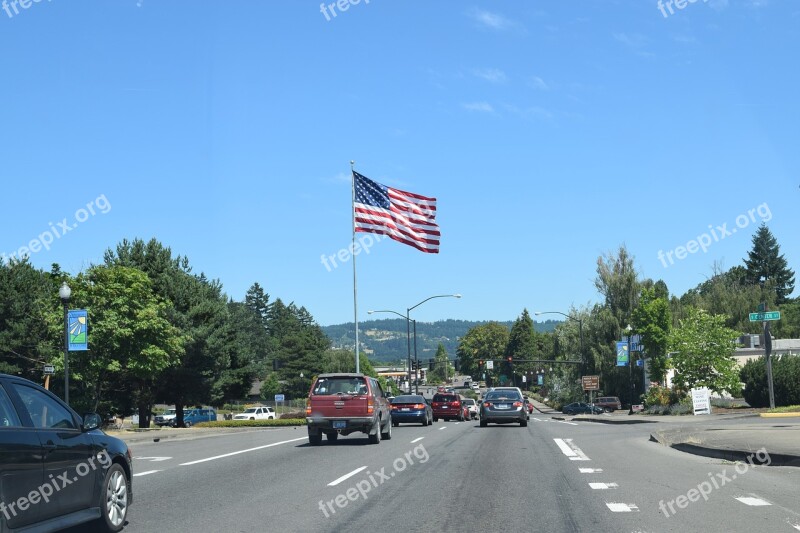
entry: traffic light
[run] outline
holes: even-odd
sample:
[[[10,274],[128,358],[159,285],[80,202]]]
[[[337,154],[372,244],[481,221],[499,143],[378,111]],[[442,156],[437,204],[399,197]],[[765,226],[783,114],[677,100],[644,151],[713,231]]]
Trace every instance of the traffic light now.
[[[507,358],[506,358],[508,363],[511,364],[513,363],[513,356],[509,356],[511,355],[507,356]]]
[[[428,366],[429,370],[434,370],[435,366],[434,359],[429,359],[429,361]]]
[[[478,361],[478,368],[480,372],[483,368],[484,364],[484,359],[483,361],[482,359]]]

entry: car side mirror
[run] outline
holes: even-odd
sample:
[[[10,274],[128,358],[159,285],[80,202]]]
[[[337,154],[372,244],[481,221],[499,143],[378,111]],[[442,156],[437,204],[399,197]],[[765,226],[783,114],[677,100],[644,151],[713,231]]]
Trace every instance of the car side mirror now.
[[[102,424],[102,420],[100,416],[96,413],[89,413],[84,416],[82,426],[84,431],[88,431],[99,428]]]
[[[529,400],[529,397],[527,396],[523,396],[524,400]]]

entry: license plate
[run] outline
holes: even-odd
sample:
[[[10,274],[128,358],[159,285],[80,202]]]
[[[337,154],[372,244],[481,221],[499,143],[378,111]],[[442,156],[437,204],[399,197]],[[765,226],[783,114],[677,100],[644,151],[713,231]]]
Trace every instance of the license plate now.
[[[410,411],[410,408],[401,408],[401,411]]]
[[[509,409],[509,405],[507,404],[500,404],[496,405],[497,409]]]
[[[333,421],[333,428],[336,429],[341,429],[346,428],[346,421]]]

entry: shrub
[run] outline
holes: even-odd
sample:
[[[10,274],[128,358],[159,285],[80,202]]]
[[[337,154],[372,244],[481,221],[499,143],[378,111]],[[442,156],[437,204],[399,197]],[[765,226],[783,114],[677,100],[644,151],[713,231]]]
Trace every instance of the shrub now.
[[[774,357],[772,361],[774,393],[776,406],[785,405],[800,404],[800,356],[784,355],[780,357]],[[765,357],[748,361],[740,371],[740,379],[745,384],[743,395],[748,404],[754,407],[769,407],[769,400]]]
[[[289,419],[305,419],[306,415],[305,411],[298,411],[296,412],[290,412],[281,414],[279,418],[280,420]]]

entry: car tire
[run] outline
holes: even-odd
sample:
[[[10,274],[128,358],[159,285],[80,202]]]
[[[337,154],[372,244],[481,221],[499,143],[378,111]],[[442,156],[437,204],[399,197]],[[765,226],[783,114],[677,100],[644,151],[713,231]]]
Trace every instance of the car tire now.
[[[527,427],[528,423],[527,419],[524,419],[520,421],[520,427]]]
[[[106,471],[101,491],[99,504],[101,517],[97,522],[97,531],[112,533],[120,531],[125,525],[128,509],[128,480],[122,466],[115,462]]]
[[[604,410],[606,413],[612,413],[613,411],[614,410],[608,407],[604,408]]]
[[[338,432],[334,431],[330,431],[326,434],[327,440],[327,441],[331,442],[335,442],[338,440],[339,434]]]
[[[379,444],[381,440],[381,435],[380,420],[378,420],[374,434],[369,434],[368,436],[368,440],[369,444]]]
[[[480,421],[480,427],[487,427],[488,422],[487,421],[486,419],[481,418]]]
[[[322,441],[322,432],[312,433],[310,430],[308,434],[309,444],[312,446],[317,446],[321,445]]]
[[[392,436],[392,426],[391,419],[386,425],[387,430],[381,434],[382,439],[385,440],[391,440]]]
[[[434,417],[433,420],[433,422],[438,422],[438,418]]]
[[[189,421],[184,421],[184,426],[185,428],[189,428],[192,427],[192,423]]]

